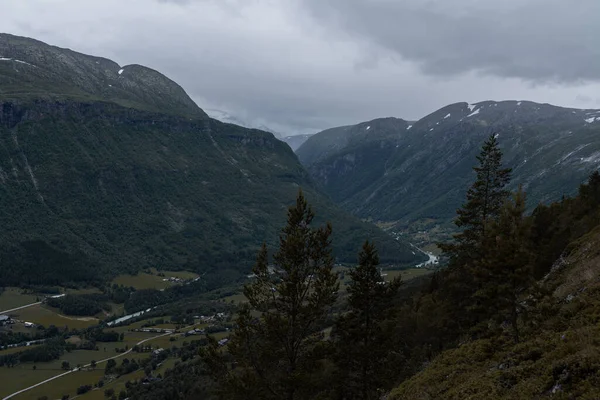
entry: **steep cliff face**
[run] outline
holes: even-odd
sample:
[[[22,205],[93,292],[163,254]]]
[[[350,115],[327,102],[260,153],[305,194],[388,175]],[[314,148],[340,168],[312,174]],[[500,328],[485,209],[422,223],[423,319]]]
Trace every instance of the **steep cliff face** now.
[[[315,188],[313,181],[289,147],[267,132],[224,123],[208,118],[175,83],[155,71],[139,66],[120,67],[112,61],[53,47],[30,39],[0,35],[0,222],[0,261],[4,269],[0,284],[98,279],[118,271],[135,271],[145,267],[188,268],[200,271],[217,271],[226,279],[234,279],[249,271],[261,242],[276,243],[279,230],[285,222],[287,208],[302,188],[318,215],[317,223],[333,222],[335,256],[341,261],[354,262],[362,241],[368,238],[377,241],[384,262],[404,265],[422,261],[423,254],[413,254],[408,244],[396,240],[375,227],[347,214]]]
[[[443,225],[450,220],[464,199],[464,194],[473,177],[472,169],[481,145],[490,134],[498,134],[506,165],[513,167],[512,189],[521,184],[528,193],[531,205],[560,198],[564,194],[572,194],[578,186],[600,164],[600,111],[569,109],[543,104],[513,101],[497,102],[490,101],[474,104],[458,103],[447,106],[414,123],[403,121],[383,133],[378,123],[387,119],[362,123],[356,126],[336,128],[316,134],[298,149],[297,154],[314,178],[330,196],[350,211],[364,218],[397,222],[404,227],[417,221]]]

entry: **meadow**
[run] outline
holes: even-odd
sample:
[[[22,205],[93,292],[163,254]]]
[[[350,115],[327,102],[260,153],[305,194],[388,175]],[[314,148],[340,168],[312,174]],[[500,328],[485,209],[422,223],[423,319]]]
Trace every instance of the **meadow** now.
[[[62,315],[55,310],[41,304],[16,311],[12,313],[18,320],[30,322],[47,327],[51,325],[54,325],[58,327],[67,327],[70,329],[80,329],[89,327],[98,324],[99,320],[93,317],[73,317]]]
[[[137,290],[146,289],[165,289],[176,284],[168,281],[163,281],[163,279],[171,277],[189,280],[196,278],[198,275],[194,273],[186,271],[161,271],[154,269],[150,269],[151,273],[141,272],[136,275],[132,275],[126,274],[117,276],[112,282],[113,284],[122,285],[128,287],[132,287]],[[163,276],[157,275],[160,273],[165,275]]]
[[[38,297],[34,294],[23,293],[23,289],[16,288],[12,287],[9,287],[0,293],[0,312],[23,306],[29,304],[37,302]]]

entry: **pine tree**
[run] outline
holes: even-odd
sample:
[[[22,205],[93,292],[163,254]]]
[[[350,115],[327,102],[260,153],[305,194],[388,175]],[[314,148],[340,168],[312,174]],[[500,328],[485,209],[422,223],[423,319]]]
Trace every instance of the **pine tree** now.
[[[486,235],[487,226],[498,216],[505,199],[509,196],[509,191],[505,189],[510,180],[511,169],[502,167],[502,153],[498,146],[496,135],[492,134],[483,145],[480,155],[476,157],[480,164],[473,168],[476,173],[476,180],[467,192],[467,201],[457,212],[458,216],[455,221],[456,226],[462,231],[454,236],[454,242],[442,245],[443,252],[450,258],[450,265],[464,265],[481,257],[481,246]]]
[[[331,225],[311,229],[314,214],[300,190],[295,206],[288,209],[288,221],[281,234],[279,248],[273,258],[273,265],[269,265],[267,248],[264,244],[258,255],[256,264],[253,270],[255,277],[245,288],[244,293],[248,300],[248,305],[240,310],[236,322],[237,326],[230,338],[227,350],[236,367],[232,372],[228,369],[214,339],[204,357],[221,387],[221,396],[225,398],[242,399],[286,399],[309,398],[307,382],[314,371],[313,350],[322,337],[319,323],[324,318],[336,299],[338,287],[337,277],[333,270],[334,263],[331,251]]]
[[[484,258],[483,245],[489,232],[488,228],[490,223],[498,217],[502,206],[509,193],[505,188],[509,182],[511,170],[502,168],[502,153],[498,146],[496,135],[492,134],[483,144],[480,154],[477,158],[479,165],[473,168],[476,174],[476,180],[468,190],[466,202],[457,212],[455,223],[460,232],[454,236],[453,242],[439,245],[449,260],[448,268],[444,272],[444,293],[445,305],[452,317],[453,325],[452,329],[458,332],[464,332],[488,316],[486,310],[474,303],[472,297],[477,289],[473,276],[476,265]]]
[[[489,226],[490,234],[487,239],[485,257],[479,264],[479,268],[475,269],[475,276],[479,289],[474,295],[479,304],[494,315],[500,323],[507,321],[510,325],[514,341],[519,342],[519,317],[520,295],[534,281],[531,260],[532,253],[529,247],[530,220],[524,217],[526,196],[520,187],[511,200],[507,200],[501,210],[497,220]]]
[[[392,338],[383,330],[382,323],[386,318],[392,301],[400,286],[401,282],[399,278],[391,282],[386,283],[378,270],[379,260],[375,246],[367,241],[359,254],[359,265],[350,272],[351,280],[347,288],[350,311],[338,319],[333,334],[337,349],[335,358],[341,377],[338,383],[338,396],[350,399],[378,399],[381,395],[381,390],[385,384],[387,375],[397,358],[389,345]]]

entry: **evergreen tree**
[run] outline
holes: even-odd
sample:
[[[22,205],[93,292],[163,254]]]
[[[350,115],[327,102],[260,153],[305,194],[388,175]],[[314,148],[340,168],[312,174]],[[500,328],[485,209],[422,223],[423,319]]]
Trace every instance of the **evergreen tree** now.
[[[510,193],[505,188],[509,182],[511,170],[502,168],[502,153],[498,146],[496,135],[492,134],[483,144],[480,154],[477,158],[479,165],[473,168],[476,174],[476,180],[468,190],[466,202],[457,212],[456,225],[461,231],[454,236],[453,242],[439,245],[449,260],[449,265],[444,274],[444,295],[445,305],[451,315],[452,326],[447,328],[457,332],[463,332],[489,316],[484,308],[474,306],[472,297],[477,288],[473,275],[475,264],[479,263],[484,257],[484,250],[483,245],[489,233],[489,225],[498,217],[503,203]]]
[[[338,319],[333,334],[336,344],[336,354],[335,359],[341,376],[337,385],[338,397],[348,399],[379,399],[383,388],[387,382],[388,372],[397,366],[398,354],[390,347],[392,337],[385,332],[382,324],[388,315],[392,301],[401,284],[400,277],[386,284],[378,268],[379,260],[375,246],[367,241],[359,254],[359,265],[350,272],[351,280],[347,288],[350,311]]]
[[[457,212],[458,216],[455,221],[456,226],[462,231],[454,236],[454,242],[442,245],[443,252],[450,258],[450,265],[465,265],[481,257],[481,245],[486,235],[487,226],[498,216],[505,199],[509,196],[509,191],[505,189],[510,180],[511,169],[502,168],[502,153],[498,146],[496,135],[492,134],[483,145],[480,155],[476,157],[480,164],[473,168],[476,173],[476,180],[467,192],[467,201]]]
[[[534,280],[531,259],[531,251],[529,247],[531,223],[524,215],[525,209],[525,195],[520,187],[511,200],[507,200],[501,210],[497,220],[489,226],[490,233],[486,245],[486,258],[477,264],[481,267],[475,269],[475,277],[479,288],[475,295],[479,305],[494,313],[499,322],[508,322],[511,328],[514,341],[519,342],[519,327],[518,323],[520,294],[529,287]]]
[[[249,304],[240,310],[236,322],[237,326],[228,342],[228,352],[236,367],[233,371],[229,370],[214,339],[203,356],[220,385],[221,398],[244,399],[284,399],[311,398],[309,387],[306,383],[315,369],[313,354],[318,343],[322,338],[320,323],[336,299],[338,287],[337,277],[333,270],[334,261],[331,252],[331,226],[311,228],[314,215],[300,190],[295,206],[288,209],[288,221],[280,236],[279,249],[273,258],[273,265],[269,265],[266,245],[260,250],[253,271],[255,276],[250,284],[246,285],[244,292]]]

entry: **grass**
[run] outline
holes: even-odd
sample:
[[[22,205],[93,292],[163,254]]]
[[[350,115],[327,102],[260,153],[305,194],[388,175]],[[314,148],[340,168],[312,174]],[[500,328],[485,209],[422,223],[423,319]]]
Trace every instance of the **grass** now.
[[[37,302],[37,297],[32,294],[24,294],[21,289],[9,287],[0,294],[0,311],[7,310],[23,306],[29,304]]]
[[[63,361],[68,361],[72,369],[80,364],[85,365],[94,360],[99,361],[117,355],[115,348],[123,348],[127,344],[130,348],[141,340],[157,336],[153,334],[138,332],[126,332],[124,342],[98,343],[99,351],[89,350],[78,350],[64,354],[60,359],[45,363],[36,363],[36,370],[33,369],[33,363],[24,363],[12,368],[0,367],[0,398],[49,378],[65,372],[61,367]],[[59,398],[66,394],[75,395],[78,387],[85,384],[95,384],[103,377],[105,364],[101,363],[95,370],[78,371],[67,375],[56,380],[40,386],[15,397],[17,399],[33,399],[43,396],[47,396],[52,399]],[[144,371],[138,371],[117,379],[115,389],[117,393],[123,389],[126,381],[140,378]],[[153,347],[171,347],[164,344],[179,344],[185,340],[179,336],[175,342],[169,342],[169,337],[165,336],[149,342]],[[131,353],[123,357],[140,359],[150,355],[147,353]],[[87,398],[95,398],[99,393],[102,397],[106,388],[111,387],[110,384],[104,388],[94,391]]]
[[[167,277],[172,277],[189,280],[194,279],[199,276],[199,275],[193,272],[187,271],[175,271],[159,270],[155,268],[151,268],[152,274],[159,275],[157,274],[162,273]]]
[[[228,304],[231,303],[235,304],[239,304],[247,302],[247,299],[242,292],[238,294],[232,295],[224,297],[221,300]]]
[[[33,385],[51,377],[55,376],[63,372],[62,370],[47,369],[38,367],[38,370],[33,370],[33,364],[23,364],[13,368],[0,367],[0,382],[2,383],[0,386],[0,398],[3,398],[23,388]],[[28,399],[35,399],[38,397],[33,397],[27,392],[19,398]],[[43,384],[42,388],[46,386]]]
[[[20,400],[31,399],[36,399],[42,396],[48,396],[49,399],[58,399],[68,393],[72,399],[76,395],[76,391],[79,386],[88,384],[93,385],[103,378],[104,374],[104,368],[97,368],[94,370],[87,370],[74,372],[58,379],[48,384],[42,385],[14,397],[14,399]],[[98,391],[103,395],[104,391]]]
[[[64,316],[49,308],[43,305],[37,305],[20,310],[15,311],[16,318],[23,321],[32,322],[46,327],[53,325],[60,327],[66,326],[70,329],[80,329],[89,327],[98,324],[98,320],[95,318],[85,317],[81,318]]]
[[[120,275],[112,281],[113,284],[122,285],[128,287],[132,287],[137,290],[148,289],[164,289],[173,285],[169,282],[164,282],[162,277],[146,273],[141,272],[137,275]]]
[[[152,268],[151,273],[141,272],[136,275],[132,275],[126,274],[117,276],[111,283],[129,287],[129,286],[133,287],[137,290],[146,289],[164,289],[172,286],[175,284],[162,280],[166,278],[173,277],[189,280],[196,278],[198,275],[192,272],[184,271],[162,271]],[[164,277],[157,274],[159,273],[164,274]]]

